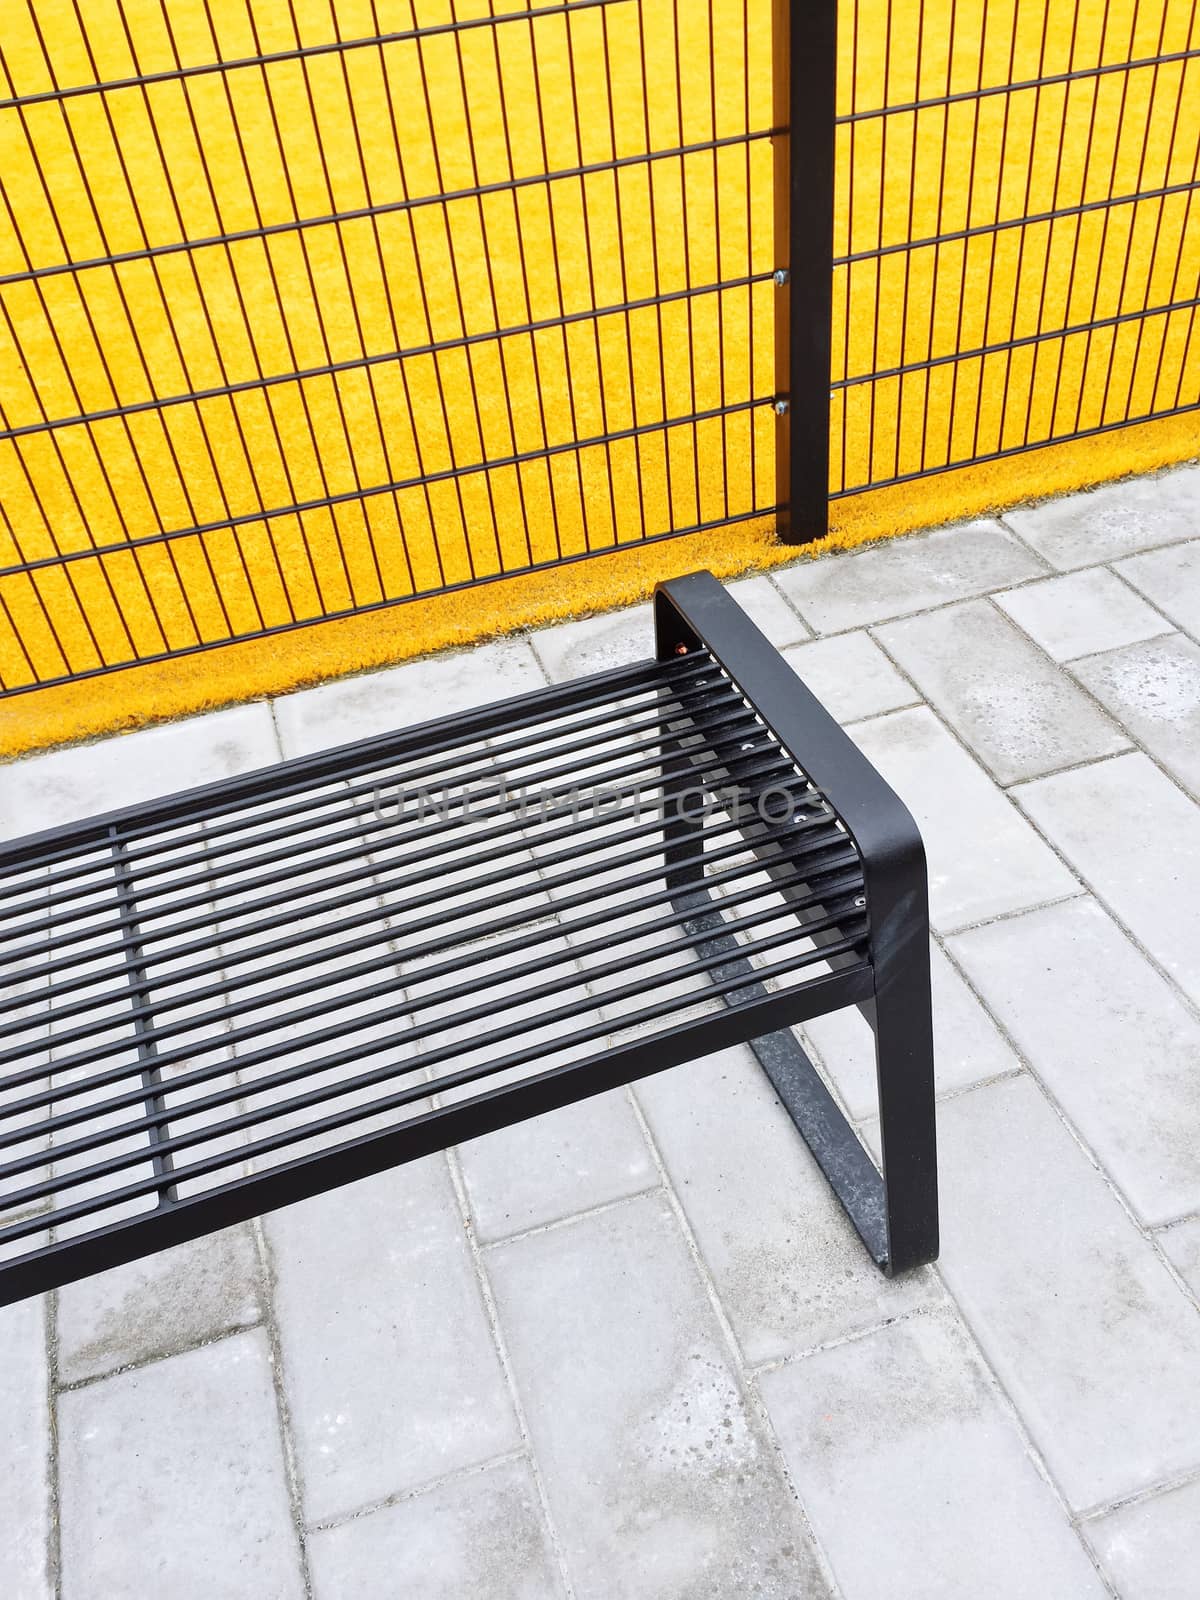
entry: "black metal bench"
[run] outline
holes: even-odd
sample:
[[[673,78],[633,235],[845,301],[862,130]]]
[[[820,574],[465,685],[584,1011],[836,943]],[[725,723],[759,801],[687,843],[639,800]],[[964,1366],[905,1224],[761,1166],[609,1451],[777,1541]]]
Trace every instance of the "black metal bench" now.
[[[0,1024],[0,1304],[43,1291],[714,1051],[748,1041],[879,1266],[893,1274],[937,1255],[937,1218],[926,884],[922,843],[909,813],[773,648],[706,572],[662,584],[656,595],[657,658],[20,840],[2,848],[4,1000]],[[875,1027],[883,1178],[791,1032],[792,1024],[854,1003]]]

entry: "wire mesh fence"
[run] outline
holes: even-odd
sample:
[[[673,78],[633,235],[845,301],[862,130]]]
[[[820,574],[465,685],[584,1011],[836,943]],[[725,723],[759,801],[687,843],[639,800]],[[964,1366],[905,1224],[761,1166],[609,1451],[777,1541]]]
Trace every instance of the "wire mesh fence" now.
[[[6,20],[1,114],[6,156],[0,367],[4,684],[10,690],[270,633],[669,534],[731,522],[772,506],[772,342],[757,335],[772,317],[770,5],[757,0],[581,0],[516,9],[488,4],[254,4],[55,6],[21,0]]]
[[[1192,217],[1200,139],[1200,28],[1189,0],[524,0],[8,0],[0,54],[0,690],[9,694],[217,648],[662,538],[769,518],[794,539],[821,533],[828,498],[1195,406],[1200,400],[1200,342],[1194,339],[1200,248]]]
[[[1200,21],[1195,0],[1009,0],[986,5],[954,0],[842,0],[837,133],[838,216],[834,268],[833,496],[848,494],[1196,408],[1200,401],[1200,340],[1195,335],[1200,248],[1196,195],[1200,149]]]

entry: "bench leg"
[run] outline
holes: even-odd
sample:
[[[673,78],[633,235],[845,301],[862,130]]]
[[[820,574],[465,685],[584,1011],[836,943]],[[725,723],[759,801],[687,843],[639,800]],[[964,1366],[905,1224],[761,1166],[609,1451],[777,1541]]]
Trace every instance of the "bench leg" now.
[[[890,1276],[936,1259],[938,1248],[933,1062],[926,899],[923,877],[917,882],[880,884],[880,897],[891,900],[896,910],[872,918],[874,997],[859,1006],[874,1035],[879,1099],[882,1177],[791,1028],[750,1040],[750,1047],[878,1266]],[[671,900],[701,959],[729,956],[709,972],[714,981],[747,980],[724,997],[732,1005],[765,998],[766,991],[726,925],[709,890],[699,883],[695,855],[700,822],[688,809],[689,779],[671,775],[663,784],[664,875]],[[684,748],[666,735],[663,758],[678,760]]]
[[[890,1276],[936,1259],[938,1245],[933,1070],[927,931],[919,922],[900,949],[877,963],[875,997],[860,1007],[874,1034],[879,1093],[882,1177],[791,1028],[750,1040],[751,1049],[879,1268]],[[696,824],[670,809],[664,817],[664,852],[668,890],[688,934],[698,938],[696,953],[702,959],[729,955],[710,975],[717,981],[746,978],[745,985],[725,994],[727,1005],[762,999],[766,993],[706,889],[695,887],[695,875],[674,866],[693,846]]]
[[[928,932],[923,920],[908,928],[897,951],[877,951],[875,962],[875,998],[872,1005],[880,1115],[880,1131],[888,1227],[889,1271],[894,1273],[935,1259],[939,1251],[936,1161],[935,1102]],[[877,948],[885,938],[876,936]]]
[[[751,1039],[750,1047],[877,1265],[890,1277],[937,1258],[938,1241],[934,1116],[928,998],[903,994],[876,1000],[863,1010],[873,1012],[880,1097],[884,1177],[880,1173],[791,1028]],[[728,952],[729,960],[713,970],[713,977],[746,977],[746,986],[726,994],[727,1005],[763,998],[766,992],[732,935],[722,932],[724,921],[717,909],[701,909],[700,900],[711,902],[706,890],[673,900],[689,933],[709,935],[696,946],[701,959]]]

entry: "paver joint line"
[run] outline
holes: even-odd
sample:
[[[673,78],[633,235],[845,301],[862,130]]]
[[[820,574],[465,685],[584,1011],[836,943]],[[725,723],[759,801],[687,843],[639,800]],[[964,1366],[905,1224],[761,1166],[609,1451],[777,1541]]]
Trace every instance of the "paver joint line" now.
[[[416,1499],[432,1491],[507,1464],[529,1460],[528,1446],[523,1446],[502,1452],[487,1460],[462,1466],[452,1471],[408,1487],[401,1491],[364,1504],[346,1513],[327,1519],[305,1523],[308,1534],[330,1531],[370,1516],[378,1511]]]
[[[540,1513],[566,1600],[576,1600],[559,1530],[556,1525],[542,1472],[531,1444],[529,1425],[498,1316],[494,1293],[481,1247],[472,1226],[471,1212],[462,1170],[460,1152],[451,1149],[446,1156],[455,1195],[486,1316],[491,1339],[504,1373],[505,1381],[520,1432],[523,1453],[527,1459],[538,1498]]]

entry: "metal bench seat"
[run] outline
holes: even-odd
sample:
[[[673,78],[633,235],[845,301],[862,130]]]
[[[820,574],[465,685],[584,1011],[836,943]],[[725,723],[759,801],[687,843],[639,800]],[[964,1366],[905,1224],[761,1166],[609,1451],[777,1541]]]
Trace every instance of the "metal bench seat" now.
[[[0,1042],[0,1303],[42,1291],[728,1046],[749,1042],[880,1267],[893,1273],[936,1255],[936,1203],[925,872],[919,835],[900,802],[762,636],[707,573],[659,586],[656,658],[55,830],[4,846]],[[796,1039],[791,1025],[853,1003],[875,1026],[880,1079],[882,1178]]]

